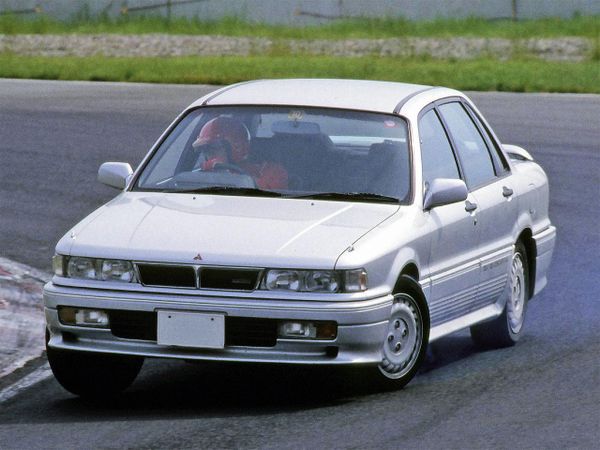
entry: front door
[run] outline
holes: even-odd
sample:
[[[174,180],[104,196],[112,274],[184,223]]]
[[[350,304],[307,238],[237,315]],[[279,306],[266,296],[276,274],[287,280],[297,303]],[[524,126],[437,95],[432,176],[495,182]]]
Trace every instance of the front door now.
[[[437,207],[425,214],[431,230],[429,266],[431,285],[428,300],[432,327],[462,316],[471,310],[476,298],[480,275],[479,242],[478,212],[474,196],[470,193],[467,201]],[[422,112],[419,119],[419,133],[424,186],[425,190],[435,178],[461,179],[456,158],[445,130],[435,109],[432,106]]]

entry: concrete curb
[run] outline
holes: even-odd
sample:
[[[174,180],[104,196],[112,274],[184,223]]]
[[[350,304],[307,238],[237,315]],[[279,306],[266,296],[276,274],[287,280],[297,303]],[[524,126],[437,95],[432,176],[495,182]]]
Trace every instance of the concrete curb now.
[[[50,280],[51,275],[28,266],[0,257],[0,380],[24,366],[30,361],[42,356],[45,348],[44,339],[44,318],[42,296],[43,285]]]

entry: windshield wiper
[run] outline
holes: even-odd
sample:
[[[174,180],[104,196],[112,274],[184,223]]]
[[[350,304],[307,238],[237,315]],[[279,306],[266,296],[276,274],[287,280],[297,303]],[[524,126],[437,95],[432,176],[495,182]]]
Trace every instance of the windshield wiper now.
[[[396,198],[372,193],[350,192],[343,193],[339,192],[326,192],[322,193],[315,193],[296,196],[290,198],[314,199],[335,200],[352,200],[359,201],[382,202],[389,202],[398,203],[400,199]]]
[[[201,193],[221,195],[243,195],[259,197],[280,197],[283,195],[274,191],[264,190],[256,188],[225,186],[209,186],[211,187],[206,187],[191,189],[170,191],[170,192],[181,193]]]

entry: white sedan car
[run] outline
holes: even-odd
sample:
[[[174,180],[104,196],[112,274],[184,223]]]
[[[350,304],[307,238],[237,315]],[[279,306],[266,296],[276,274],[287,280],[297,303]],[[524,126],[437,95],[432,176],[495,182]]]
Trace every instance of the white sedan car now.
[[[58,381],[70,392],[84,396],[101,396],[122,391],[134,381],[146,357],[289,364],[356,365],[372,371],[383,384],[401,388],[415,375],[431,341],[468,327],[475,342],[485,346],[511,346],[522,336],[527,302],[544,287],[557,233],[548,216],[548,180],[543,170],[523,148],[502,144],[475,106],[463,93],[445,88],[386,82],[306,79],[255,81],[226,87],[197,100],[180,115],[159,139],[135,172],[128,164],[109,162],[99,167],[98,180],[123,191],[70,230],[57,244],[53,279],[44,288],[48,360]]]

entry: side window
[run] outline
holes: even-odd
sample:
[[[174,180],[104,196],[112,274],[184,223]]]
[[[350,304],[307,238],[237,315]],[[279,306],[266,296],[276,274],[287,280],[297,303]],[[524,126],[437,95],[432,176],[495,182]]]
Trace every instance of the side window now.
[[[434,178],[452,178],[456,179],[460,178],[456,161],[449,141],[441,122],[434,109],[431,109],[420,118],[418,123],[421,148],[421,152],[424,183],[428,186]]]
[[[481,121],[477,115],[469,105],[466,105],[472,116],[474,120],[484,132],[486,134],[488,143],[494,148],[491,153],[497,168],[497,172],[500,173],[506,172],[510,170],[507,162],[498,145],[487,126]]]
[[[475,187],[495,178],[494,166],[488,149],[486,143],[468,114],[460,103],[456,102],[442,104],[439,108],[446,123],[456,146],[460,161],[464,171],[467,183],[471,187]]]

